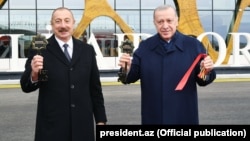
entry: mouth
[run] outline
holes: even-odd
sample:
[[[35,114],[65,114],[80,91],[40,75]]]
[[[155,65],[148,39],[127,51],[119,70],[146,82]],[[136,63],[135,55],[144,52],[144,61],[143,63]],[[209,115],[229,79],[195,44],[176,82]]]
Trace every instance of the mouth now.
[[[161,32],[165,35],[167,35],[171,32],[167,31],[163,31]]]

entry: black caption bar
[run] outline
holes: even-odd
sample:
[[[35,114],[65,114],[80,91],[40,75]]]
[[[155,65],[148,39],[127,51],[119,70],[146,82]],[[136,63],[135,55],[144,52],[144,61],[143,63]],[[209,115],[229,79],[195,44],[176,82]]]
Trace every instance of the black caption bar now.
[[[181,125],[172,126],[168,125],[97,125],[96,128],[96,140],[99,141],[109,141],[112,139],[150,139],[159,141],[163,140],[176,138],[181,139],[191,140],[212,139],[224,139],[226,138],[235,139],[238,141],[245,141],[250,139],[249,134],[249,129],[250,125],[196,125],[198,126],[189,125],[185,126]]]

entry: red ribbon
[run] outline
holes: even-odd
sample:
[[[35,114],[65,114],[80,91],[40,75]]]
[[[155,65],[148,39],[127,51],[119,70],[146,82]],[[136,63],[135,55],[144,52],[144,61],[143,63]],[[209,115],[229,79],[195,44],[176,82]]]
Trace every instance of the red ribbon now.
[[[175,90],[182,90],[184,86],[185,86],[188,79],[191,73],[196,65],[199,61],[199,60],[204,58],[208,55],[206,54],[199,54],[194,61],[188,70],[182,78],[181,80],[178,84]]]

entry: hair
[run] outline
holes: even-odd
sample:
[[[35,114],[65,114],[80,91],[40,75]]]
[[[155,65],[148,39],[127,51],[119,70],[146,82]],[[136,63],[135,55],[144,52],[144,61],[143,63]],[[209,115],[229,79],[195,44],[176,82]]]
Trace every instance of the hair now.
[[[55,12],[61,10],[66,10],[70,12],[74,20],[74,17],[72,12],[69,8],[63,7],[59,7],[55,9],[54,9],[53,13],[52,11],[51,22],[53,18]]]
[[[153,18],[155,18],[155,13],[156,11],[160,11],[169,9],[173,9],[175,13],[175,16],[178,18],[177,12],[174,6],[170,5],[160,5],[162,6],[157,6],[159,7],[155,8],[153,15]]]

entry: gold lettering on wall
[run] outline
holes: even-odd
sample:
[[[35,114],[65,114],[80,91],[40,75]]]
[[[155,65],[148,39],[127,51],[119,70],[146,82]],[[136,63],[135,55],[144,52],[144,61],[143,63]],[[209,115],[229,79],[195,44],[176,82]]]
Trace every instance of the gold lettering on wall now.
[[[109,17],[115,21],[120,28],[123,33],[133,33],[133,31],[128,25],[116,12],[109,4],[106,0],[85,0],[85,5],[84,12],[81,19],[79,23],[74,31],[74,37],[79,38],[94,19],[100,16],[105,16]],[[178,11],[179,17],[179,23],[178,30],[186,34],[193,35],[197,36],[205,32],[199,18],[197,7],[196,0],[173,0]],[[234,14],[231,21],[230,28],[227,32],[238,32],[242,17],[245,9],[250,6],[250,0],[238,0],[235,7]],[[213,48],[211,43],[208,37],[206,37],[201,41],[208,50],[208,52],[213,60],[216,61],[218,57],[218,52]],[[233,40],[231,35],[227,34],[226,40],[227,48],[227,53],[225,58],[222,64],[227,64],[233,49]],[[0,0],[0,10],[3,6],[7,0]],[[132,36],[128,35],[129,39],[133,41]]]
[[[106,0],[85,0],[85,11],[79,24],[74,33],[75,37],[79,38],[84,31],[91,22],[94,19],[99,16],[107,16],[114,20],[118,25],[124,33],[133,33],[132,29],[125,23],[122,19],[111,7]],[[186,34],[193,35],[197,36],[205,32],[206,32],[203,28],[199,18],[197,7],[196,0],[173,0],[175,3],[175,7],[176,5],[179,15],[179,23],[178,30]],[[248,0],[239,0],[236,6],[237,12],[234,13],[236,18],[232,19],[230,32],[237,32],[239,27],[243,12],[246,7],[250,5],[250,1]],[[202,42],[207,49],[211,57],[214,61],[217,60],[218,56],[218,52],[213,48],[211,42],[210,42],[208,37],[205,37],[202,41]],[[228,40],[226,40],[227,42],[227,54],[223,63],[223,64],[227,64],[231,53],[232,51],[232,39],[229,33],[227,36]],[[130,40],[132,37],[129,36]],[[237,10],[241,9],[241,11]]]
[[[200,21],[196,4],[196,0],[174,0],[175,4],[179,14],[179,23],[178,30],[188,35],[193,35],[197,36],[205,32]],[[209,54],[213,60],[216,60],[218,56],[218,53],[211,47],[209,46],[212,46],[208,38],[209,37],[205,37],[202,42],[204,45],[208,50]]]
[[[250,6],[250,1],[248,0],[238,0],[236,5],[235,8],[234,14],[231,21],[231,26],[230,24],[231,29],[229,29],[229,32],[237,32],[239,28],[243,14],[244,10],[248,7]],[[226,44],[228,45],[227,48],[227,53],[224,61],[223,64],[227,64],[229,60],[231,52],[232,52],[233,48],[233,40],[231,35],[229,34],[228,33],[226,40]]]
[[[178,30],[186,34],[194,35],[197,36],[205,32],[200,21],[196,4],[196,0],[174,0],[176,6],[178,10],[179,16],[179,23]],[[250,1],[248,0],[238,0],[236,5],[236,9],[233,17],[232,18],[230,27],[229,32],[237,32],[243,15],[244,9],[249,6],[250,6]],[[214,61],[217,60],[218,56],[218,52],[213,48],[207,36],[202,40],[202,42],[207,49],[209,54]],[[227,53],[225,58],[222,64],[227,64],[229,60],[233,47],[233,43],[232,38],[229,33],[228,35],[227,33],[226,45],[227,43]]]

